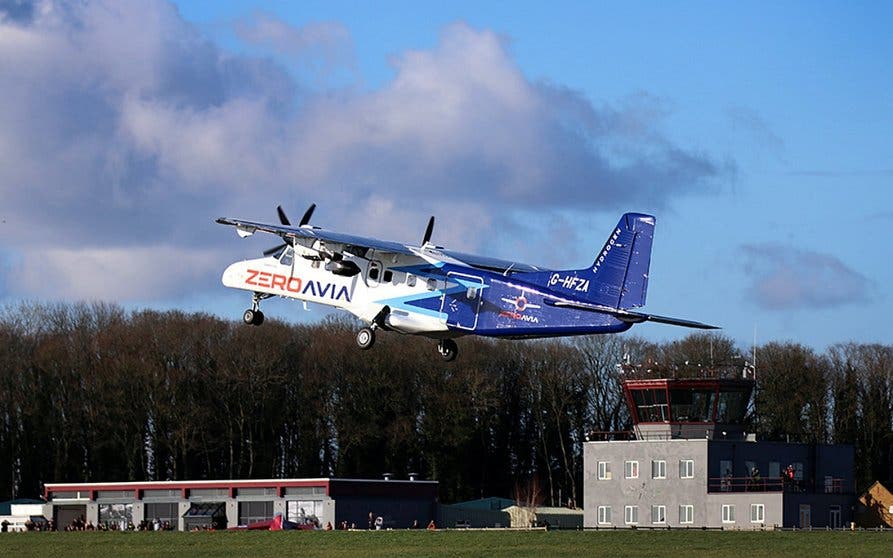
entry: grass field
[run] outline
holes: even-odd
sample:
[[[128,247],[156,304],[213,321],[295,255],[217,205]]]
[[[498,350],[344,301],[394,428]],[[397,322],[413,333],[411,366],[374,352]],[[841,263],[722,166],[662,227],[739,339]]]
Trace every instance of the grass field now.
[[[11,533],[0,535],[0,557],[47,556],[88,556],[92,558],[127,556],[274,556],[278,558],[286,556],[313,557],[470,556],[501,557],[538,556],[553,558],[568,556],[599,556],[622,557],[634,556],[740,558],[807,556],[811,557],[893,556],[893,532],[750,532],[652,531],[586,532],[563,531],[468,531],[292,532],[161,532],[130,533],[110,532],[61,533]]]

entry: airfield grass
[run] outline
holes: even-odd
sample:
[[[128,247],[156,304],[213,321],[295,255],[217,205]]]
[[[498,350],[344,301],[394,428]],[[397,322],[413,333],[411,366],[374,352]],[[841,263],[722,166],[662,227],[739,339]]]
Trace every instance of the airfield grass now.
[[[371,557],[409,556],[432,557],[478,556],[497,557],[543,556],[550,558],[569,556],[606,556],[615,557],[650,556],[690,558],[704,556],[715,558],[746,556],[750,558],[803,556],[816,557],[893,556],[893,532],[825,532],[714,532],[692,531],[635,531],[591,532],[569,531],[481,531],[442,530],[434,532],[420,531],[292,532],[137,532],[9,533],[0,535],[0,556],[88,556],[92,558],[128,556],[232,556]]]

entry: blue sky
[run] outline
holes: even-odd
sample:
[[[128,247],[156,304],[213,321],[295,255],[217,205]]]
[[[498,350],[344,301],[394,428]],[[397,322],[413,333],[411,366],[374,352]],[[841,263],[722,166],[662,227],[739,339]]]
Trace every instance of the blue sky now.
[[[185,308],[237,318],[248,299],[219,285],[219,274],[229,261],[254,255],[267,246],[261,238],[242,241],[212,221],[219,215],[274,220],[278,202],[297,217],[311,201],[320,205],[313,220],[323,226],[407,242],[417,242],[429,214],[438,215],[435,241],[453,248],[567,268],[588,265],[623,211],[653,212],[657,220],[647,311],[716,323],[742,345],[787,339],[820,349],[839,341],[893,343],[887,321],[893,306],[887,287],[893,280],[889,240],[893,235],[893,62],[890,3],[574,2],[451,2],[441,6],[416,2],[166,2],[151,0],[81,3],[0,1],[0,227],[0,301],[107,300],[133,308]],[[326,314],[321,307],[308,314],[297,303],[269,302],[267,315],[289,320],[315,320]],[[680,338],[690,331],[647,323],[631,330],[656,341]]]

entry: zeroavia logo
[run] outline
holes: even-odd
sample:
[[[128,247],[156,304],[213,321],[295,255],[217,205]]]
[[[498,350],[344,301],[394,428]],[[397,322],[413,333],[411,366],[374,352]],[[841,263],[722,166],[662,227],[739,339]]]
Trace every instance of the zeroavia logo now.
[[[245,284],[268,289],[276,289],[295,294],[335,300],[344,300],[351,303],[349,291],[345,286],[338,286],[331,283],[311,280],[305,281],[298,277],[288,277],[263,271],[248,269]]]

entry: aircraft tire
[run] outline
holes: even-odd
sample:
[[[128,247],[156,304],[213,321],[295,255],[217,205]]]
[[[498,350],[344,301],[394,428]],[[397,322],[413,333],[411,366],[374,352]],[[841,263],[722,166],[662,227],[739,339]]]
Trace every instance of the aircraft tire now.
[[[451,339],[442,339],[438,345],[438,351],[445,362],[452,362],[457,357],[458,351],[458,347],[455,341]]]
[[[254,325],[255,321],[255,311],[252,309],[247,309],[243,314],[243,320],[245,324],[250,325]]]
[[[264,321],[265,317],[262,311],[259,310],[254,313],[254,320],[251,325],[260,326]]]
[[[375,336],[374,332],[371,328],[365,327],[358,331],[356,339],[357,344],[361,349],[366,350],[370,349],[374,344],[375,340]]]

